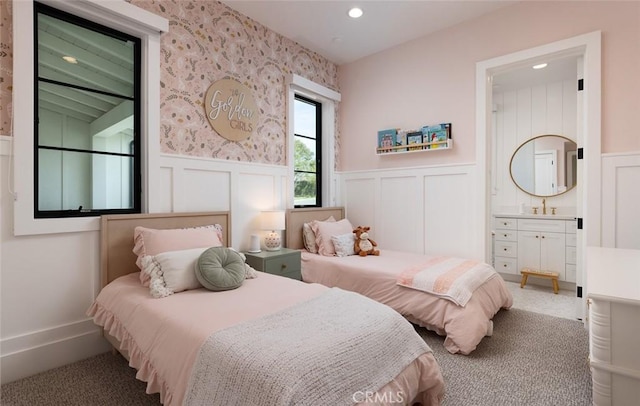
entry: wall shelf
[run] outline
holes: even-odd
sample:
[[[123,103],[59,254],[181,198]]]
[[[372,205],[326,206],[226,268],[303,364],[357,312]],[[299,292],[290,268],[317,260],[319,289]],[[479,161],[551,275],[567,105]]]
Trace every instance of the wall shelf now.
[[[391,155],[411,153],[431,151],[431,152],[447,150],[453,148],[453,141],[450,137],[449,139],[442,141],[424,143],[398,146],[392,147],[382,147],[376,148],[376,155],[384,156],[385,155]]]

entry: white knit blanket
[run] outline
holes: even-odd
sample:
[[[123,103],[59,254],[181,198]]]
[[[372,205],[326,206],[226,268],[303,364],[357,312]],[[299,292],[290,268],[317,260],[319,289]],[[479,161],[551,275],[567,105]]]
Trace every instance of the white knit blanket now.
[[[405,319],[392,309],[355,293],[333,288],[319,296],[298,305],[258,319],[236,325],[212,334],[201,347],[192,371],[184,405],[344,405],[356,403],[357,393],[378,390],[391,381],[416,358],[431,350]]]
[[[398,285],[422,291],[443,297],[452,301],[460,306],[465,306],[476,289],[488,280],[498,275],[494,268],[488,264],[476,261],[452,257],[431,257],[422,263],[407,269],[400,273],[397,279]]]

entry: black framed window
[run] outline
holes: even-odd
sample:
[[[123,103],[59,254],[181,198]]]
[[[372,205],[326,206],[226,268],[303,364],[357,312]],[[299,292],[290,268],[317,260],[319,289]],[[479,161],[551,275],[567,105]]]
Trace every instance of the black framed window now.
[[[322,145],[322,124],[321,103],[299,95],[295,95],[294,106],[294,207],[322,207],[322,179],[321,175],[322,163],[321,157]]]
[[[34,182],[35,191],[34,217],[39,218],[94,216],[110,213],[141,213],[141,84],[141,43],[140,39],[36,2],[34,12],[35,87]]]

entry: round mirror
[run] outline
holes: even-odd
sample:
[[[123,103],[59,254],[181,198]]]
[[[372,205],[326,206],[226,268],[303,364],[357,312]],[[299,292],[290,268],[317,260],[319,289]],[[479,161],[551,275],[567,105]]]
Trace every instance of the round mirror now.
[[[567,137],[556,135],[541,135],[528,140],[518,147],[511,158],[510,169],[511,178],[519,189],[531,195],[542,197],[555,196],[569,191],[576,185],[577,149],[577,144]]]

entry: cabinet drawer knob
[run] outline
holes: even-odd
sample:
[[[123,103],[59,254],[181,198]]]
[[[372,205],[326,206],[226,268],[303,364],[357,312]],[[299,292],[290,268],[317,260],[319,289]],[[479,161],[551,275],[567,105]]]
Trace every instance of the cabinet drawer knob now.
[[[282,269],[286,269],[287,268],[287,264],[285,263],[282,264]]]
[[[505,251],[507,251],[507,248],[502,249]]]
[[[504,266],[506,269],[507,265],[508,264],[503,264],[503,268]]]
[[[503,225],[506,226],[509,224],[505,222],[504,221]]]
[[[506,238],[507,236],[507,234],[502,235]]]

